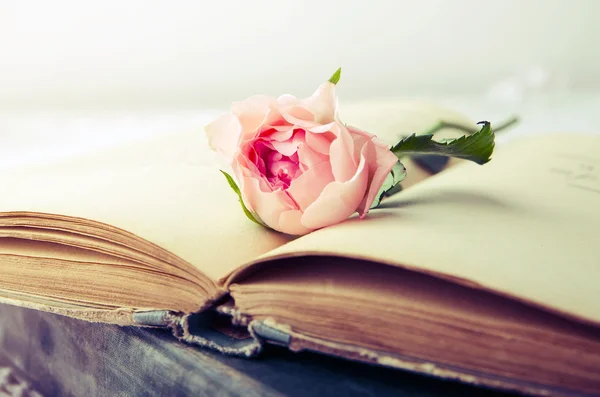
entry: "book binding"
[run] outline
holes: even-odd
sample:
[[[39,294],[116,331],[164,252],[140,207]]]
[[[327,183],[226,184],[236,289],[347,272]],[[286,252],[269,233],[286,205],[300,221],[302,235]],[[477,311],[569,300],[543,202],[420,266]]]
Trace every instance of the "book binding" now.
[[[451,381],[457,381],[479,387],[536,396],[579,397],[594,397],[590,394],[580,393],[519,380],[491,375],[467,369],[440,363],[431,362],[417,358],[380,351],[317,338],[296,332],[286,325],[277,323],[273,318],[253,319],[240,313],[229,303],[198,313],[186,314],[167,311],[158,311],[134,313],[133,318],[138,326],[170,328],[176,338],[183,342],[214,350],[224,354],[250,358],[260,354],[265,344],[272,344],[282,346],[295,352],[310,351],[375,365],[384,366]]]

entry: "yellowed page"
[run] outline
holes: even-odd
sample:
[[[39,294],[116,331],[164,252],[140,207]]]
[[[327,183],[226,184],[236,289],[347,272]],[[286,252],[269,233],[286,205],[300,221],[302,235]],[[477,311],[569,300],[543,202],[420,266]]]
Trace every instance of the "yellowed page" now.
[[[218,169],[219,159],[209,148],[201,124],[197,130],[179,132],[104,150],[98,153],[60,161],[51,165],[37,165],[0,173],[0,212],[17,211],[31,211],[79,217],[101,222],[123,229],[147,240],[177,255],[199,269],[210,278],[216,279],[230,273],[237,267],[291,240],[291,237],[269,231],[252,223],[244,216],[237,198]],[[470,123],[466,117],[429,102],[405,100],[370,101],[342,106],[342,116],[348,122],[371,131],[390,143],[395,142],[400,134],[429,128],[442,118],[457,123]]]
[[[38,166],[1,173],[0,212],[19,211],[40,212],[85,218],[109,224],[137,235],[175,254],[194,265],[210,278],[215,278],[231,271],[236,267],[288,241],[289,237],[269,231],[249,221],[243,213],[237,198],[218,169],[201,131],[190,131],[163,137],[139,144],[116,148],[91,156],[65,161],[49,166]]]
[[[471,163],[460,165],[407,190],[384,203],[383,208],[374,211],[364,220],[355,219],[305,236],[267,254],[264,258],[314,253],[328,254],[368,259],[445,275],[471,285],[494,290],[591,322],[600,323],[600,137],[568,134],[530,138],[510,143],[498,149],[492,161],[483,167]]]

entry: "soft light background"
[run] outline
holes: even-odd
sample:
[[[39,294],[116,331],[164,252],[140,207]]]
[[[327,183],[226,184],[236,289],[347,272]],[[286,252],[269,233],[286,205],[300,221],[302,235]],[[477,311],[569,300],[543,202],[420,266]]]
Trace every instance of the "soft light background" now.
[[[375,99],[428,97],[477,119],[498,119],[517,112],[524,120],[515,131],[594,130],[593,115],[600,107],[600,0],[428,0],[330,1],[326,0],[234,1],[22,1],[0,1],[0,165],[52,157],[177,129],[199,127],[230,102],[256,93],[309,95],[320,82],[329,77],[338,66],[344,67],[339,90],[343,104]]]

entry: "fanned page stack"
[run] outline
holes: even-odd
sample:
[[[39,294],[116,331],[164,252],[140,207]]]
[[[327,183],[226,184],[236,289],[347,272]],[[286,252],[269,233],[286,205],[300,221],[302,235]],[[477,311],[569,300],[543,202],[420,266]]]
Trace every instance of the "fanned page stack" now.
[[[170,327],[178,338],[232,354],[255,356],[264,343],[277,343],[295,351],[310,350],[484,386],[542,395],[598,395],[600,389],[600,137],[574,134],[520,138],[498,146],[491,162],[483,166],[463,162],[390,198],[363,220],[353,219],[296,239],[264,229],[247,220],[224,178],[209,158],[154,159],[159,150],[174,142],[207,149],[201,131],[43,166],[31,166],[0,174],[0,234],[0,301],[92,321],[134,326]]]

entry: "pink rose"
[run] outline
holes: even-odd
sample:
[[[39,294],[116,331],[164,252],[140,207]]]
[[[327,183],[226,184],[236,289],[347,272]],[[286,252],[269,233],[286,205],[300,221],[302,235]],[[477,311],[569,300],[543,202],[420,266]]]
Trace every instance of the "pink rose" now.
[[[386,177],[398,160],[385,144],[369,133],[343,124],[338,117],[334,83],[328,82],[321,85],[312,97],[300,99],[286,94],[276,99],[264,96],[254,96],[232,105],[231,113],[222,115],[205,128],[211,148],[226,157],[232,166],[245,205],[250,211],[258,216],[263,223],[275,230],[292,235],[302,235],[317,229],[341,222],[357,211],[361,217],[366,215]]]

